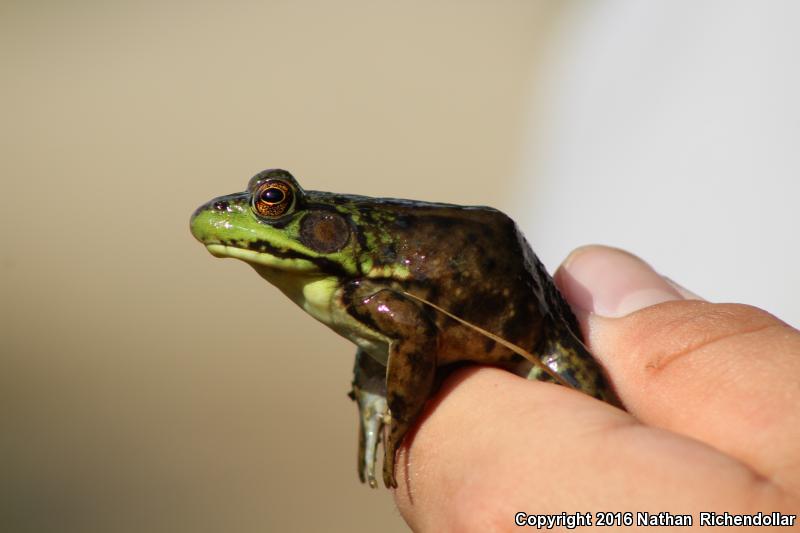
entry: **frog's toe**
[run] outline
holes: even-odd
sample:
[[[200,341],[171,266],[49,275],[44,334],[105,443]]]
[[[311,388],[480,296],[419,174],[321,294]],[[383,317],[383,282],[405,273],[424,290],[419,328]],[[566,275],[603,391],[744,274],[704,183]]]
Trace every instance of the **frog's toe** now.
[[[398,485],[395,477],[394,470],[394,457],[390,460],[387,454],[384,460],[383,471],[383,477],[384,483],[387,488],[397,488]]]
[[[370,392],[354,387],[353,394],[358,404],[360,418],[359,431],[359,450],[358,465],[359,477],[362,482],[368,482],[372,488],[377,488],[377,483],[375,472],[375,466],[377,458],[377,449],[382,437],[384,422],[388,409],[386,400],[384,396]]]
[[[372,435],[367,431],[364,446],[364,453],[361,453],[359,459],[359,477],[362,483],[367,482],[371,488],[377,488],[377,483],[375,475],[375,466],[376,450],[378,445],[377,441],[371,439]]]

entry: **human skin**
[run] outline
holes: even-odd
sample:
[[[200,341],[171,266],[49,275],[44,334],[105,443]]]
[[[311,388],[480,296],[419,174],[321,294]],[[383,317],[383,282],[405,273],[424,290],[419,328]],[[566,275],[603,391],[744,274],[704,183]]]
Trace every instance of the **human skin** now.
[[[739,513],[780,512],[798,515],[800,502],[800,333],[763,310],[744,305],[708,303],[660,275],[643,261],[621,250],[593,245],[573,251],[554,278],[578,316],[591,351],[602,362],[628,412],[623,411],[565,387],[526,380],[498,369],[473,367],[452,374],[429,406],[415,432],[408,436],[398,458],[396,504],[414,531],[515,531],[515,513],[546,514],[642,511],[692,514],[697,525],[699,511]]]

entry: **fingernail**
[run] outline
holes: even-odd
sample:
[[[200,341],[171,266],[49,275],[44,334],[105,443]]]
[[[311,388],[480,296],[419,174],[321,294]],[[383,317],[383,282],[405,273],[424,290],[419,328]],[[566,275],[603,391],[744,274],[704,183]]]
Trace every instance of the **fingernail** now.
[[[602,246],[587,246],[576,250],[569,256],[559,270],[558,275],[559,284],[572,305],[585,312],[589,312],[608,317],[620,317],[650,306],[663,302],[683,299],[680,293],[665,279],[639,258],[619,249]]]

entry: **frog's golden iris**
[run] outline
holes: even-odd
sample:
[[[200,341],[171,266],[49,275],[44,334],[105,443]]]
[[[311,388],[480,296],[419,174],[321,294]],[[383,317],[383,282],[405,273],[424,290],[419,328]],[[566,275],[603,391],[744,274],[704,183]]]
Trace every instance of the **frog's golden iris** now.
[[[253,196],[253,208],[258,215],[265,218],[277,218],[287,214],[294,202],[294,193],[292,187],[285,181],[278,179],[272,179],[261,184]]]

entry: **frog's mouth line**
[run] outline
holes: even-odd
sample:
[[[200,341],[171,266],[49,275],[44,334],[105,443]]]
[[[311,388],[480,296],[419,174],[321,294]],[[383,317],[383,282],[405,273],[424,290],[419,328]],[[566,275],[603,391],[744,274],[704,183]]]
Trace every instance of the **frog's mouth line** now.
[[[297,272],[309,272],[318,271],[319,267],[313,262],[307,259],[299,258],[288,258],[280,257],[266,253],[220,244],[209,244],[205,246],[213,256],[221,258],[236,258],[252,264],[256,264],[282,270]]]

